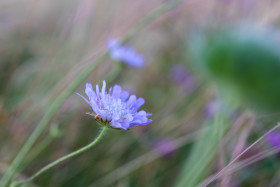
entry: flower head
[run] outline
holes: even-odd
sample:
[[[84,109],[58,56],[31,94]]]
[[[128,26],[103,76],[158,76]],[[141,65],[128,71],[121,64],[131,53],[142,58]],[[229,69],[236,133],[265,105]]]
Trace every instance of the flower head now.
[[[127,64],[129,66],[137,68],[141,68],[144,67],[145,63],[144,59],[141,55],[137,54],[133,48],[126,46],[121,45],[119,41],[116,39],[109,39],[107,42],[107,46],[110,52],[110,54],[111,58],[117,61],[120,61]]]
[[[89,100],[77,93],[80,96],[91,106],[94,113],[86,113],[93,116],[94,116],[95,120],[101,124],[108,127],[127,130],[130,127],[146,125],[153,120],[147,118],[152,115],[143,111],[145,110],[138,111],[145,101],[142,97],[137,99],[135,95],[130,95],[127,91],[123,91],[119,85],[114,85],[116,86],[110,88],[108,94],[106,91],[106,83],[107,82],[103,81],[103,86],[100,92],[99,87],[100,86],[96,85],[96,91],[94,91],[91,84],[87,82],[85,92],[89,99]]]

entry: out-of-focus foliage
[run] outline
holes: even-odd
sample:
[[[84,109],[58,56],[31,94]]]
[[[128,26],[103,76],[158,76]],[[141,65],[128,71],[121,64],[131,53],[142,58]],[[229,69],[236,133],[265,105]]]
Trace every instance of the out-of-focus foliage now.
[[[279,37],[280,35],[274,30],[258,30],[258,29],[235,26],[236,27],[213,31],[203,38],[201,36],[195,49],[195,53],[201,57],[202,65],[210,74],[215,80],[221,84],[221,87],[229,89],[227,93],[239,94],[245,102],[250,104],[263,110],[275,111],[279,111],[280,107],[280,68]]]

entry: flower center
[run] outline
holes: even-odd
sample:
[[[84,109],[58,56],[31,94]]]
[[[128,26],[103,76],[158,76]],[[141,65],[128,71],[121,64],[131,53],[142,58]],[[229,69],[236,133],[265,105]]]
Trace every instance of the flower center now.
[[[110,95],[110,94],[105,93],[104,95],[99,95],[101,96],[97,98],[97,103],[101,112],[101,116],[103,121],[106,122],[110,122],[113,120],[117,120],[125,118],[125,117],[130,111],[126,103],[121,101],[121,99]]]

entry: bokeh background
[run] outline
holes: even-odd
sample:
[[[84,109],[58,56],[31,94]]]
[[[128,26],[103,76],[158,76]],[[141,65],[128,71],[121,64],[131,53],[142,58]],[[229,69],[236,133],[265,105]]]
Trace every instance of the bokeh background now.
[[[192,145],[199,139],[198,132],[222,110],[220,94],[215,82],[206,75],[205,71],[196,66],[196,62],[192,55],[193,39],[194,34],[207,35],[208,29],[216,29],[228,26],[244,25],[279,30],[280,12],[280,1],[274,0],[184,0],[156,17],[126,42],[145,58],[146,66],[140,69],[124,66],[115,73],[116,62],[109,57],[96,67],[87,79],[75,91],[83,94],[86,83],[99,84],[105,79],[108,85],[119,84],[126,90],[146,99],[143,109],[152,113],[153,122],[146,126],[132,128],[128,131],[110,130],[98,145],[91,150],[60,165],[47,172],[28,185],[33,186],[63,186],[67,187],[88,186],[129,186],[133,187],[152,186],[174,186],[182,173],[184,164],[191,152]],[[159,7],[173,1],[157,0],[143,1],[121,0],[19,0],[1,0],[0,6],[0,177],[6,171],[12,161],[56,97],[101,54],[106,50],[106,43],[109,38],[125,38],[131,28],[135,28],[144,17]],[[93,139],[99,131],[100,127],[86,112],[90,111],[89,105],[73,92],[60,108],[24,160],[24,168],[15,179],[24,179],[52,161],[85,145]],[[203,177],[202,182],[214,173],[224,168],[229,161],[250,145],[276,124],[279,117],[277,112],[260,114],[243,107],[234,107],[229,121],[232,125],[217,150]],[[264,139],[238,159],[236,163],[246,162],[230,169],[228,173],[209,186],[279,186],[280,158]]]

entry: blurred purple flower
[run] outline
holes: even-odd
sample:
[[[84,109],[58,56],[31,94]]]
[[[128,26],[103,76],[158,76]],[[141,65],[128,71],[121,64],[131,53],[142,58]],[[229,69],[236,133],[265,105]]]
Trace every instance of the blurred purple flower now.
[[[204,115],[206,119],[210,119],[213,118],[214,115],[220,110],[221,110],[222,106],[221,101],[217,99],[213,99],[215,100],[211,100],[207,105],[205,108],[204,113]]]
[[[145,62],[143,57],[141,55],[137,54],[133,48],[126,46],[121,45],[118,39],[109,39],[107,42],[107,46],[110,52],[110,54],[111,58],[117,61],[123,62],[129,66],[137,68],[142,68],[145,66]]]
[[[280,133],[276,132],[272,132],[270,133],[266,136],[266,138],[267,140],[270,145],[276,148],[280,151]]]
[[[172,80],[178,84],[185,89],[189,90],[191,88],[195,85],[195,79],[193,78],[185,67],[185,66],[177,64],[171,68],[171,69],[170,73]]]
[[[170,156],[174,153],[176,149],[176,145],[172,140],[168,139],[162,139],[155,141],[155,142],[154,146],[156,151],[163,156]]]
[[[145,101],[142,97],[137,99],[135,95],[131,95],[127,91],[123,91],[119,85],[114,85],[116,86],[110,88],[108,93],[105,91],[106,87],[106,83],[104,80],[101,92],[99,91],[99,87],[100,86],[96,85],[96,93],[93,89],[91,84],[87,82],[85,92],[89,99],[89,100],[77,93],[80,96],[91,106],[94,113],[86,113],[94,117],[96,121],[103,125],[108,127],[127,130],[128,128],[136,126],[140,126],[149,124],[152,120],[147,117],[153,115],[144,111],[145,110],[138,111]]]

